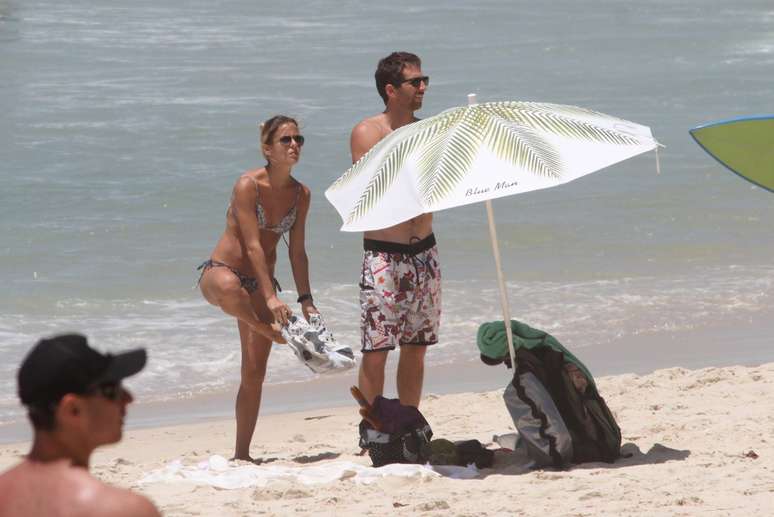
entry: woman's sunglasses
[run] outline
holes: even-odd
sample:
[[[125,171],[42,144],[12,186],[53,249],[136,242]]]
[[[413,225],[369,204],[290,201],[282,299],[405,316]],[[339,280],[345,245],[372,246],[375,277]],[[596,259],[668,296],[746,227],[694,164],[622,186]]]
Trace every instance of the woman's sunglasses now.
[[[288,135],[280,137],[278,140],[281,144],[286,145],[286,146],[291,144],[291,141],[295,141],[298,146],[300,147],[304,145],[305,140],[304,136],[300,135]]]
[[[419,88],[422,82],[424,82],[425,86],[429,86],[429,82],[430,80],[429,76],[422,76],[403,80],[399,83],[399,86],[405,83],[410,83],[413,88]]]

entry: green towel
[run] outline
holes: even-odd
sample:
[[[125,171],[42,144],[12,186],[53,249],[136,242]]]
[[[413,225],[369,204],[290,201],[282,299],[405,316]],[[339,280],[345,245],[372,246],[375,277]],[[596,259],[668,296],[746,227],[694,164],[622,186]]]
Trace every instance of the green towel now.
[[[516,320],[511,320],[511,328],[513,335],[514,352],[522,347],[530,349],[540,346],[548,346],[555,350],[564,354],[565,360],[574,364],[584,373],[589,381],[594,384],[593,378],[587,367],[555,338],[546,332],[536,329]],[[499,359],[509,355],[505,327],[502,320],[480,324],[477,334],[477,343],[481,354],[493,359]]]

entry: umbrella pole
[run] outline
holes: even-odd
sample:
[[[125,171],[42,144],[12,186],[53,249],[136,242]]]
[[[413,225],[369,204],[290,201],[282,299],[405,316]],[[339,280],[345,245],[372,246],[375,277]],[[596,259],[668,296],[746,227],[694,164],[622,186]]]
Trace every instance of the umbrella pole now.
[[[512,329],[510,323],[511,318],[505,282],[502,268],[492,206],[491,200],[485,200],[488,219],[489,231],[497,272],[501,305],[511,363],[514,369],[516,368],[515,353],[513,343]]]
[[[494,225],[494,213],[492,210],[492,200],[486,199],[486,216],[489,221],[489,236],[492,240],[492,251],[495,257],[495,265],[497,268],[497,283],[500,284],[500,306],[503,310],[503,323],[505,326],[505,336],[508,340],[508,352],[511,356],[511,364],[516,372],[516,353],[513,349],[513,333],[511,330],[511,309],[508,303],[508,293],[505,289],[505,278],[503,275],[503,267],[500,261],[500,248],[497,244],[497,231]],[[475,93],[468,93],[468,107],[477,103]]]
[[[513,343],[512,329],[510,323],[511,318],[504,276],[502,270],[499,248],[497,238],[492,205],[491,200],[485,200],[486,206],[490,237],[496,265],[500,296],[500,300],[511,362],[514,372],[516,368],[515,353]],[[468,106],[477,104],[477,100],[475,92],[468,95]]]

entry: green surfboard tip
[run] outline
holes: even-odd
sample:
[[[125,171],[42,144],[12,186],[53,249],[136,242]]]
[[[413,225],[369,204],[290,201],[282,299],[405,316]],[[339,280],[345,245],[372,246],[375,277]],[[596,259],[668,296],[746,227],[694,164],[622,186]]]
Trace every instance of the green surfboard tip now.
[[[689,132],[698,144],[708,153],[733,172],[747,180],[774,193],[774,115],[740,118],[712,123],[693,128]]]

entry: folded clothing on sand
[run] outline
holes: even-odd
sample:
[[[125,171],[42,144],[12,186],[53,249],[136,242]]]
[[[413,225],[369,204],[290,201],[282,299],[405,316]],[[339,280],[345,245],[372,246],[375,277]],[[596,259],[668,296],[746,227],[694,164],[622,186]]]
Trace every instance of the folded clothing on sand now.
[[[430,448],[431,452],[428,461],[431,465],[448,465],[467,466],[473,463],[478,469],[492,467],[494,460],[494,451],[486,448],[482,443],[475,439],[452,442],[446,439],[435,439],[430,441]]]
[[[311,314],[308,323],[303,317],[291,316],[288,324],[281,329],[281,333],[299,360],[316,373],[326,373],[347,370],[355,366],[354,355],[350,347],[339,344],[327,328],[321,314]]]

